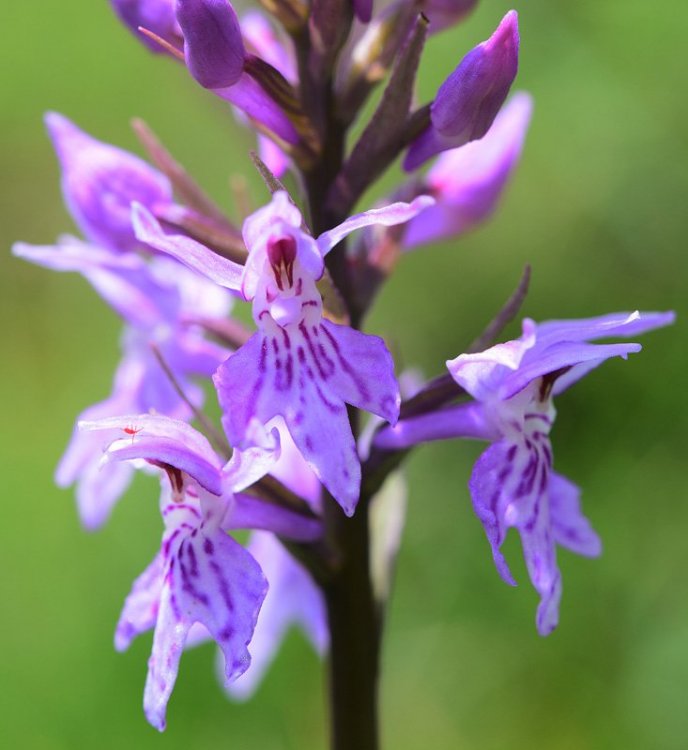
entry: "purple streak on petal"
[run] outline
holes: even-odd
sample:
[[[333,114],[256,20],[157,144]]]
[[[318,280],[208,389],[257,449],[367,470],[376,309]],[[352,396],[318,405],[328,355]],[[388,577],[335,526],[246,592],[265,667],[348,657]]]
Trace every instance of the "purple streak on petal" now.
[[[251,529],[259,529],[274,533],[298,541],[314,541],[322,536],[322,523],[317,519],[309,518],[253,496],[240,493],[234,496],[235,501],[227,522],[225,526],[226,530]]]
[[[149,566],[134,582],[131,592],[127,597],[115,631],[115,648],[119,651],[126,651],[136,636],[155,627],[158,615],[159,603],[163,585],[164,567],[164,562],[162,554],[158,553]]]
[[[133,34],[154,53],[163,53],[163,49],[159,44],[140,32],[139,27],[148,29],[167,41],[171,41],[180,36],[181,32],[176,20],[174,5],[174,0],[110,0],[112,6],[122,22],[126,25]]]
[[[410,222],[403,239],[406,248],[463,234],[489,217],[495,208],[521,153],[532,110],[532,98],[523,91],[515,94],[501,110],[487,134],[482,138],[442,154],[426,177],[426,185],[436,198],[436,204],[428,208]]]
[[[262,125],[288,143],[294,145],[300,141],[298,133],[284,112],[253,78],[245,73],[244,72],[233,86],[213,89],[215,94],[239,108],[248,116]]]
[[[354,12],[359,21],[363,23],[369,23],[372,17],[373,0],[352,0]]]
[[[506,534],[506,525],[504,519],[505,510],[509,500],[503,491],[503,476],[505,471],[510,471],[513,458],[510,444],[505,441],[499,441],[490,446],[479,458],[474,467],[469,484],[474,509],[484,528],[491,547],[494,560],[499,573],[505,582],[511,585],[517,585],[500,550]]]
[[[494,441],[499,439],[500,435],[485,413],[482,404],[474,402],[452,406],[442,410],[402,420],[394,426],[385,427],[379,432],[374,441],[375,446],[382,449],[397,450],[407,448],[422,442],[460,437]]]
[[[267,591],[267,584],[258,565],[248,552],[218,528],[206,528],[202,525],[196,535],[180,534],[166,553],[165,575],[144,697],[144,709],[149,722],[161,732],[165,727],[166,707],[177,676],[180,658],[191,625],[199,621],[218,643],[225,657],[224,677],[228,683],[244,672],[250,664],[250,656],[246,647],[251,639],[260,607]],[[193,549],[195,565],[184,561],[185,550]]]
[[[410,203],[399,202],[357,214],[330,230],[320,235],[317,239],[318,246],[323,257],[344,238],[357,229],[372,225],[392,226],[407,222],[429,207],[433,205],[435,201],[431,196],[419,196]]]
[[[590,557],[598,557],[602,551],[601,541],[588,520],[582,513],[580,506],[580,489],[568,479],[552,471],[549,485],[551,522],[554,541],[558,544],[578,554]]]
[[[149,208],[170,203],[172,199],[172,189],[168,179],[162,174],[134,155],[92,138],[63,116],[56,113],[48,113],[45,118],[46,125],[59,159],[62,171],[62,190],[65,201],[74,219],[86,237],[93,242],[120,251],[135,250],[137,243],[131,226],[130,209],[131,201],[137,201]]]
[[[238,700],[246,700],[254,693],[273,660],[285,634],[292,625],[298,625],[303,629],[317,653],[322,655],[328,646],[329,638],[324,603],[322,595],[307,572],[286,551],[273,535],[263,532],[252,534],[248,549],[261,567],[269,583],[269,589],[260,613],[251,644],[251,667],[234,682],[227,686],[228,694]]]
[[[526,527],[519,528],[525,560],[532,583],[541,598],[537,611],[536,622],[538,633],[543,636],[549,635],[557,626],[559,618],[559,604],[561,596],[561,578],[556,561],[555,542],[550,524],[549,509],[546,495],[541,495],[534,509],[534,516]]]
[[[451,148],[456,148],[485,135],[505,100],[518,69],[518,52],[519,42],[517,13],[509,10],[491,37],[467,54],[456,69],[441,86],[431,107],[431,125],[411,146],[404,163],[404,168],[410,170],[419,166],[433,154]]]
[[[140,204],[136,203],[132,206],[132,222],[138,239],[154,248],[173,257],[183,264],[225,288],[235,291],[240,289],[243,267],[219,255],[196,241],[181,235],[166,235],[153,215]]]
[[[176,15],[184,36],[184,50],[187,66],[193,77],[205,88],[216,89],[234,85],[242,74],[245,56],[241,30],[237,16],[229,0],[176,0]]]
[[[399,387],[394,372],[394,363],[384,341],[379,337],[362,333],[347,326],[338,325],[324,319],[321,324],[321,330],[324,336],[320,336],[322,348],[335,363],[335,373],[330,385],[334,392],[345,402],[381,417],[392,424],[396,423],[399,414],[400,398]]]
[[[290,434],[308,464],[350,516],[353,512],[360,488],[360,466],[344,403],[329,382],[335,374],[335,356],[331,349],[320,350],[329,343],[319,328],[309,331],[302,325],[297,329],[292,325],[285,341],[283,333],[273,336],[257,333],[219,368],[214,379],[223,413],[223,425],[231,444],[241,447],[245,443],[248,426],[254,417],[264,424],[277,415],[283,416]]]
[[[290,50],[278,35],[269,21],[264,14],[257,10],[250,10],[241,17],[241,27],[245,41],[253,48],[257,55],[275,68],[289,81],[293,83],[297,83],[297,74],[295,62]]]

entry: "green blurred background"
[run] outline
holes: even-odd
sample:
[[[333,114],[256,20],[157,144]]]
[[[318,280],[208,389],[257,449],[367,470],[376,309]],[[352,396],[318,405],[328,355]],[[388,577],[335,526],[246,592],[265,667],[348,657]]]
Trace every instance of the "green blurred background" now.
[[[584,508],[604,540],[604,555],[596,562],[560,553],[565,588],[559,630],[543,641],[533,628],[536,597],[526,578],[517,539],[509,538],[506,552],[522,585],[513,590],[499,581],[484,536],[470,506],[465,480],[482,446],[458,442],[421,448],[408,465],[411,502],[384,652],[383,723],[387,748],[679,749],[688,743],[688,649],[686,439],[687,430],[686,245],[688,178],[685,32],[688,10],[679,0],[654,5],[638,0],[526,0],[519,9],[523,43],[518,86],[534,93],[536,108],[522,163],[495,220],[469,237],[408,255],[380,299],[370,327],[390,337],[406,365],[416,364],[432,376],[476,334],[515,285],[525,261],[533,263],[533,284],[524,312],[536,318],[596,315],[614,310],[675,308],[680,315],[676,327],[643,337],[644,353],[608,364],[560,399],[554,436],[557,467],[584,488]],[[166,60],[152,57],[116,22],[106,0],[63,0],[59,3],[2,3],[0,21],[3,104],[0,119],[1,290],[3,423],[1,457],[4,506],[0,544],[0,599],[4,608],[0,676],[0,740],[6,748],[219,748],[307,750],[326,746],[321,669],[298,632],[291,635],[256,697],[244,706],[228,703],[215,682],[212,647],[185,654],[163,737],[147,726],[140,708],[150,637],[143,637],[123,656],[112,650],[112,631],[129,585],[156,550],[160,530],[154,482],[140,478],[103,532],[89,536],[79,528],[71,493],[55,489],[51,476],[79,410],[107,395],[118,352],[119,321],[77,276],[59,276],[10,258],[13,240],[46,243],[73,227],[61,203],[56,163],[41,124],[44,110],[58,109],[100,138],[136,150],[128,119],[141,115],[222,204],[229,205],[228,174],[245,173],[257,202],[266,196],[248,166],[249,135],[239,131],[223,107]],[[509,6],[499,0],[486,0],[463,26],[431,40],[421,73],[421,99],[427,99],[466,50],[488,35]]]

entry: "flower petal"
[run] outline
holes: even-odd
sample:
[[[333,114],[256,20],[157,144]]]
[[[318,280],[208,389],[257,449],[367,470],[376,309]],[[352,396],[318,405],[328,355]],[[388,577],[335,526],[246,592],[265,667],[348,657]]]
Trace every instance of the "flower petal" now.
[[[426,195],[417,197],[410,203],[399,202],[371,210],[355,215],[336,227],[321,234],[317,239],[318,246],[323,257],[345,237],[356,230],[373,224],[387,226],[397,225],[408,221],[436,202],[432,197]]]
[[[240,290],[243,267],[219,255],[196,241],[181,235],[166,235],[157,220],[145,207],[135,202],[132,206],[132,221],[137,238],[157,250],[173,257],[183,264],[225,288],[235,291]]]
[[[162,554],[158,553],[149,566],[134,582],[131,592],[127,597],[115,631],[115,648],[119,651],[126,650],[136,636],[155,627],[158,615],[159,603],[163,585],[164,567],[164,562]]]
[[[552,471],[550,478],[549,488],[551,521],[554,540],[559,544],[578,554],[590,557],[598,557],[602,551],[601,541],[588,520],[583,514],[580,507],[580,489],[568,479]]]

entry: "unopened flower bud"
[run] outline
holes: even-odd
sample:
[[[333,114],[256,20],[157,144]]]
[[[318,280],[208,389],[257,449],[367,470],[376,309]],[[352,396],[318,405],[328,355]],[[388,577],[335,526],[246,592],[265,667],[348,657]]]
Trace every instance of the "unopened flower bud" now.
[[[431,124],[412,144],[404,163],[405,169],[413,169],[435,154],[451,148],[455,148],[485,135],[506,98],[517,72],[519,39],[516,11],[509,11],[492,36],[467,54],[456,69],[441,86],[431,108]]]
[[[164,51],[163,47],[139,31],[140,27],[155,33],[159,37],[171,43],[180,38],[181,34],[175,15],[174,0],[110,0],[113,8],[120,19],[152,52],[159,53]]]
[[[125,151],[92,138],[63,116],[56,113],[47,113],[45,121],[62,169],[62,190],[65,201],[75,221],[90,242],[124,252],[140,244],[136,239],[131,224],[131,203],[136,200],[151,209],[156,206],[169,204],[172,200],[172,189],[166,177],[139,158]]]
[[[204,87],[210,89],[218,89],[231,86],[237,82],[243,71],[245,52],[239,21],[231,4],[226,0],[176,0],[176,8],[177,18],[184,36],[184,52],[187,66],[193,77]]]

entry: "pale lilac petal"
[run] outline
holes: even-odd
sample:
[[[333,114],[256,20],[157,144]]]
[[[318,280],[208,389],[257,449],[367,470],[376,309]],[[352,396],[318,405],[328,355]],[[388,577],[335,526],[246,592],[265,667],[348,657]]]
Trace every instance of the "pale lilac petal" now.
[[[253,420],[248,427],[245,439],[250,443],[248,447],[242,450],[234,449],[232,456],[223,469],[224,483],[234,492],[240,492],[256,482],[268,473],[273,467],[280,455],[280,445],[279,432],[275,430],[266,430],[258,420]]]
[[[224,676],[228,683],[248,669],[250,658],[247,646],[251,639],[260,607],[267,591],[267,584],[258,564],[244,548],[221,531],[208,532],[201,525],[196,536],[182,536],[175,551],[170,552],[165,571],[165,583],[161,595],[144,697],[144,709],[149,722],[161,732],[165,727],[166,707],[177,676],[180,658],[192,623],[200,622],[218,643],[225,658]]]
[[[497,569],[503,580],[511,585],[516,585],[500,549],[505,537],[507,528],[504,519],[507,505],[510,499],[503,490],[504,475],[511,472],[513,456],[512,446],[507,441],[499,441],[490,446],[479,458],[473,469],[469,484],[474,509],[485,530]]]
[[[441,155],[426,177],[426,185],[438,201],[411,221],[404,235],[405,248],[463,234],[488,218],[494,210],[521,153],[532,110],[532,99],[527,93],[519,92],[513,96],[500,112],[486,135],[459,148],[450,150]]]
[[[293,439],[306,461],[348,514],[352,514],[358,498],[360,483],[360,466],[344,403],[336,394],[331,393],[327,381],[335,375],[336,365],[331,353],[321,354],[319,349],[328,342],[318,329],[303,332],[305,326],[289,333],[283,328],[278,336],[270,337],[257,333],[219,368],[214,379],[223,413],[223,425],[231,444],[241,447],[245,443],[248,426],[254,417],[265,424],[278,414],[282,416]]]
[[[269,589],[260,613],[251,644],[251,666],[245,673],[227,687],[228,692],[234,699],[245,700],[253,694],[273,660],[287,630],[293,625],[299,625],[305,632],[317,653],[322,654],[327,648],[329,639],[324,602],[322,595],[307,572],[285,550],[273,535],[262,532],[252,534],[248,549],[261,567],[269,583]]]
[[[227,531],[243,529],[261,529],[297,541],[307,542],[316,540],[322,536],[323,530],[322,523],[318,518],[306,516],[289,510],[274,503],[243,493],[239,493],[234,496],[234,503],[224,525]]]
[[[537,325],[537,333],[538,341],[544,344],[553,341],[581,341],[620,336],[634,336],[675,323],[675,312],[646,312],[640,313],[636,311],[631,313],[619,313],[584,319],[552,320],[546,321]]]
[[[120,251],[134,250],[137,245],[130,219],[130,204],[136,201],[149,208],[170,203],[172,199],[172,189],[168,178],[134,155],[92,138],[63,116],[56,113],[48,113],[44,119],[56,150],[62,170],[62,188],[65,201],[74,219],[86,237],[93,242]]]
[[[374,444],[378,449],[397,450],[408,448],[419,443],[460,437],[494,441],[499,439],[500,433],[486,414],[482,404],[472,402],[457,405],[437,411],[401,420],[395,426],[388,426],[380,430],[374,440]]]
[[[638,344],[615,344],[603,345],[563,342],[553,345],[540,352],[533,350],[532,355],[526,358],[519,369],[505,377],[499,388],[499,397],[506,400],[520,391],[533,381],[538,378],[565,368],[592,360],[599,364],[599,360],[606,360],[613,357],[627,358],[628,354],[639,352],[643,348]]]
[[[302,215],[297,206],[292,203],[287,192],[283,190],[278,190],[273,195],[269,204],[258,209],[245,219],[242,228],[242,233],[246,246],[250,249],[254,247],[262,236],[269,232],[273,225],[277,227],[287,226],[296,229],[301,227],[303,220]]]
[[[94,455],[92,462],[84,467],[78,476],[75,494],[79,518],[85,529],[89,531],[94,531],[100,528],[108,521],[115,506],[132,482],[135,470],[133,466],[125,464],[101,464]]]
[[[317,344],[320,356],[333,362],[332,377],[328,385],[342,400],[360,409],[373,413],[393,424],[398,420],[400,401],[399,385],[394,374],[394,363],[391,355],[382,339],[324,319],[321,324],[321,330],[324,335]]]
[[[536,503],[533,514],[528,524],[519,528],[525,560],[532,583],[541,598],[537,611],[536,622],[538,633],[543,636],[549,635],[556,628],[559,618],[559,604],[561,596],[561,578],[556,561],[555,542],[550,524],[549,506],[546,495],[541,495]]]
[[[207,491],[219,496],[222,492],[222,477],[220,461],[205,437],[184,422],[159,415],[135,415],[80,422],[79,427],[83,430],[111,430],[119,428],[121,436],[109,445],[105,455],[110,459],[120,461],[143,459],[156,464],[169,465],[192,477]]]
[[[163,585],[164,567],[163,555],[159,552],[149,566],[134,582],[131,592],[127,597],[115,631],[115,648],[119,651],[126,650],[136,636],[154,628],[157,620],[160,599]]]
[[[457,383],[476,399],[485,400],[496,393],[510,373],[517,371],[523,359],[536,342],[535,326],[532,322],[524,321],[523,336],[519,339],[496,345],[482,352],[473,354],[462,354],[446,363],[450,373]]]
[[[580,506],[580,489],[568,479],[552,471],[549,485],[550,511],[553,537],[556,543],[578,554],[590,557],[598,557],[602,551],[601,541],[588,520],[582,513]]]
[[[132,207],[132,221],[137,238],[157,250],[175,258],[183,264],[225,288],[235,291],[240,289],[243,267],[215,253],[203,245],[187,237],[180,235],[166,235],[153,215],[142,205],[135,203]]]
[[[245,57],[241,28],[236,14],[229,0],[176,0],[176,15],[184,37],[184,52],[187,66],[192,76],[205,88],[212,89],[233,86],[242,74]]]
[[[392,226],[407,222],[430,206],[434,204],[434,198],[425,195],[417,197],[410,203],[397,202],[386,206],[374,209],[355,215],[336,227],[321,234],[317,239],[318,246],[323,257],[344,238],[357,229],[372,225]]]

